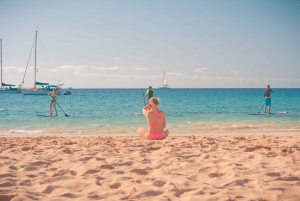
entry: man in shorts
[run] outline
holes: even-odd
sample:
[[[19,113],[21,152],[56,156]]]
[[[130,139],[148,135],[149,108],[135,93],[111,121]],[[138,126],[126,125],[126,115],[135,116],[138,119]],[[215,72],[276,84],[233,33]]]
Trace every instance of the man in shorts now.
[[[271,107],[271,103],[270,92],[274,92],[273,91],[270,87],[270,85],[267,85],[267,87],[264,92],[265,102],[264,113],[266,113],[266,109],[268,108],[268,113],[270,114]]]

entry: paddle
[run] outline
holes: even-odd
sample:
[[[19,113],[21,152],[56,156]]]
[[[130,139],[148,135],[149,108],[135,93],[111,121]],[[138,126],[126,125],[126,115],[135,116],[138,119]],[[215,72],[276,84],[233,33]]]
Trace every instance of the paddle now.
[[[265,104],[266,103],[264,103],[261,108],[259,112],[258,113],[259,115],[261,111]]]
[[[62,110],[66,117],[68,117],[70,116],[66,114],[57,102],[56,103],[60,108]]]
[[[145,102],[144,94],[143,93],[143,88],[142,90],[142,94],[144,102],[144,105],[146,105]]]

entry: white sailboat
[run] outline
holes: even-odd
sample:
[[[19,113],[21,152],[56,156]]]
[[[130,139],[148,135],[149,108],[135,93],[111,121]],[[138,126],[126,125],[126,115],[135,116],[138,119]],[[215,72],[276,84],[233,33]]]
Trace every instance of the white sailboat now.
[[[171,89],[167,83],[166,79],[165,78],[165,72],[164,70],[163,81],[163,86],[158,88],[162,89]]]
[[[3,83],[3,77],[2,62],[2,39],[0,39],[1,43],[1,76],[0,89],[0,93],[21,93],[20,88],[15,88],[12,86],[16,86],[12,84],[7,84]]]
[[[53,91],[53,88],[58,88],[57,93],[59,96],[61,93],[61,86],[64,85],[59,83],[57,84],[51,84],[43,82],[37,82],[36,79],[36,71],[37,73],[36,66],[36,58],[37,40],[37,32],[36,30],[35,39],[35,60],[34,77],[34,84],[33,88],[27,89],[22,88],[21,91],[23,94],[24,95],[48,95],[48,93]],[[26,71],[25,72],[26,74]],[[23,81],[24,83],[24,80]]]

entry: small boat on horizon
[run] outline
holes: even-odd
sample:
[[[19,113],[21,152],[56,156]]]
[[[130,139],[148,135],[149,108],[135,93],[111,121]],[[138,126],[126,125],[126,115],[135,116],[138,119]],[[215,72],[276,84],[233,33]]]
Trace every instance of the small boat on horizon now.
[[[62,95],[72,95],[71,91],[68,91],[68,90]]]
[[[171,89],[167,83],[166,79],[165,78],[165,72],[164,70],[163,81],[163,86],[161,87],[158,88],[160,89]]]

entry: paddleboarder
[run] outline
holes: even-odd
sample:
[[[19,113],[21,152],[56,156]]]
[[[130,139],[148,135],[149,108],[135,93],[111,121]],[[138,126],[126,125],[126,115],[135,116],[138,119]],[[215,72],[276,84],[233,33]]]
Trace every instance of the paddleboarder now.
[[[265,102],[264,112],[265,114],[268,107],[268,113],[270,114],[271,107],[271,103],[270,92],[274,92],[273,91],[270,87],[270,85],[267,85],[267,87],[264,92]]]
[[[58,116],[57,110],[56,107],[57,99],[58,101],[57,94],[57,88],[54,88],[52,92],[51,92],[47,94],[51,96],[50,101],[50,116],[52,116],[52,104],[54,107],[54,109],[56,113],[56,116]]]
[[[147,89],[146,93],[143,98],[145,99],[146,96],[148,96],[148,101],[149,103],[149,99],[153,97],[154,90],[153,92],[152,86],[149,86],[148,91]]]

